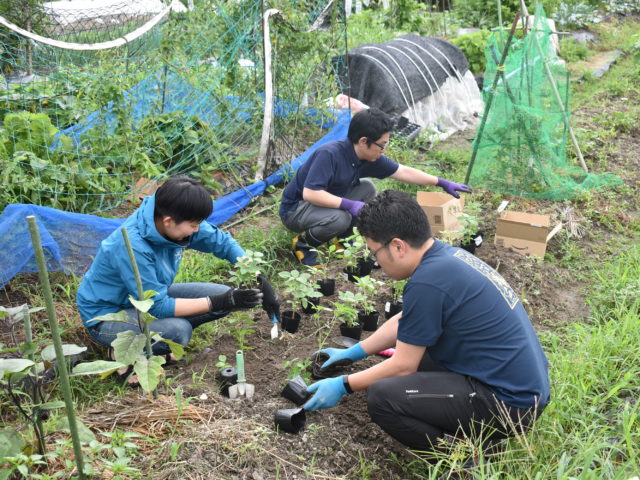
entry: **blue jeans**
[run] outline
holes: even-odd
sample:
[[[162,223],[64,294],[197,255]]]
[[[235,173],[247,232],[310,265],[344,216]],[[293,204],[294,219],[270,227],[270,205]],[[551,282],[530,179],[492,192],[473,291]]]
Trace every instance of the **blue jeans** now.
[[[203,324],[223,317],[229,313],[225,311],[211,312],[183,317],[171,317],[155,320],[149,324],[150,331],[159,333],[163,338],[171,340],[184,346],[188,344],[191,338],[193,329]],[[136,309],[125,309],[129,318],[128,322],[102,321],[87,328],[91,336],[97,343],[109,348],[117,334],[124,331],[133,331],[137,333],[141,333],[137,320]],[[230,287],[212,283],[184,283],[171,285],[168,290],[168,296],[176,298],[202,298],[208,296],[224,294]],[[165,355],[170,353],[170,349],[165,342],[154,342],[152,346],[153,354],[158,355]]]

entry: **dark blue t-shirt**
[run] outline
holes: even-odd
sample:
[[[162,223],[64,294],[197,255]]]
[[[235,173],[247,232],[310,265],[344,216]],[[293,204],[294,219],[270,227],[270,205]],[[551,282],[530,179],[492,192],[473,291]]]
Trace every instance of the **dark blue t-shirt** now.
[[[461,249],[437,241],[426,253],[405,287],[403,310],[398,329],[398,340],[413,345],[425,346],[435,363],[448,370],[473,377],[488,385],[500,399],[509,405],[521,408],[546,405],[550,398],[548,362],[524,307],[513,290],[497,272],[475,256]]]
[[[353,145],[349,139],[344,139],[338,141],[330,142],[318,148],[311,156],[298,170],[295,176],[284,190],[279,213],[282,219],[285,219],[287,213],[295,208],[302,197],[303,188],[314,190],[323,190],[340,197],[344,197],[351,189],[360,183],[360,178],[370,177],[379,178],[385,178],[395,173],[399,165],[395,162],[384,156],[372,162],[358,159]]]

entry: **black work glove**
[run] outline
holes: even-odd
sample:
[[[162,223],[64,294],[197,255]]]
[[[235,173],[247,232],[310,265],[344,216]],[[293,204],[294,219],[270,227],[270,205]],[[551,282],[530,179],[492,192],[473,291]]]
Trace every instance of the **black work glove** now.
[[[276,292],[263,274],[259,274],[257,278],[261,290],[263,294],[262,301],[262,306],[270,319],[275,315],[278,320],[280,319],[280,300]]]
[[[258,289],[248,289],[232,288],[223,294],[219,295],[209,296],[210,311],[229,311],[252,308],[261,304],[263,297],[263,293]]]

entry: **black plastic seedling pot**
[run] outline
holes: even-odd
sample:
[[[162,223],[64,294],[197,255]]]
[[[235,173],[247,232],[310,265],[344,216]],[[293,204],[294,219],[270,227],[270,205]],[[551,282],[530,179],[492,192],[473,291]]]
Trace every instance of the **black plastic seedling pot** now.
[[[388,301],[385,305],[385,319],[389,319],[398,313],[402,311],[403,306],[403,302],[392,302]]]
[[[356,277],[362,277],[370,274],[373,267],[374,261],[370,259],[360,259],[357,265],[353,267],[347,267],[342,270],[346,274],[348,281],[349,281],[354,283],[358,281]]]
[[[326,368],[322,368],[322,365],[330,358],[327,354],[319,352],[311,356],[311,363],[307,370],[310,372],[313,379],[317,380],[336,376],[343,366],[344,367],[349,365],[353,362],[347,359],[340,361]]]
[[[319,289],[323,296],[330,296],[334,294],[335,292],[335,279],[322,279],[317,281],[318,285],[319,285]]]
[[[312,314],[316,312],[316,307],[319,306],[320,302],[320,298],[316,297],[312,298],[307,298],[307,306],[302,308],[302,311],[307,314]]]
[[[232,367],[228,367],[223,369],[219,372],[217,377],[220,387],[220,393],[228,397],[229,395],[229,387],[237,383],[237,373],[236,368]]]
[[[361,338],[362,332],[362,325],[358,323],[354,326],[350,326],[345,323],[341,323],[339,328],[342,335],[346,337],[352,338],[358,340]]]
[[[370,312],[361,311],[358,312],[358,320],[362,326],[362,330],[367,331],[374,331],[378,329],[379,312],[376,311]]]
[[[305,426],[306,420],[306,414],[304,408],[295,408],[291,409],[280,409],[276,411],[274,418],[275,424],[281,430],[290,433],[296,434]]]
[[[468,243],[461,243],[460,248],[464,249],[470,253],[475,254],[475,250],[481,246],[483,242],[483,232],[479,231],[470,239]]]
[[[299,327],[299,322],[300,324],[301,317],[300,313],[288,310],[282,312],[281,325],[282,329],[290,333],[296,333]]]
[[[281,394],[283,397],[293,402],[297,405],[301,405],[311,396],[307,391],[307,385],[303,378],[299,375],[289,381],[282,391]]]

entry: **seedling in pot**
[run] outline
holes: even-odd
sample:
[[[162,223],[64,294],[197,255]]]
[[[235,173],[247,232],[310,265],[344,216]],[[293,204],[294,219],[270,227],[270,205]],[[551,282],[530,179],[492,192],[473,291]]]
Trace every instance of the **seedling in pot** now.
[[[249,250],[246,250],[244,255],[238,258],[233,270],[228,278],[236,287],[251,288],[257,288],[257,277],[266,263],[263,253]]]
[[[353,270],[357,265],[363,261],[370,261],[372,267],[373,263],[369,258],[370,253],[364,238],[359,233],[355,227],[354,230],[354,234],[348,237],[344,243],[345,247],[343,251],[339,255],[345,262],[346,267]]]
[[[342,291],[339,294],[339,301],[334,303],[334,316],[336,321],[340,322],[340,330],[343,336],[359,339],[362,332],[362,327],[358,320],[358,310],[357,305],[363,301],[364,295],[358,292]]]
[[[320,277],[317,281],[321,292],[324,296],[330,296],[334,294],[335,290],[335,278],[329,278],[329,267],[341,254],[343,250],[338,248],[335,244],[329,244],[326,249],[321,248],[316,250],[321,262],[321,267],[318,269],[314,269],[315,273]]]
[[[288,296],[286,302],[290,305],[291,311],[300,313],[302,307],[307,307],[309,298],[318,298],[323,295],[318,291],[318,285],[311,280],[311,274],[306,272],[300,272],[295,270],[279,272],[279,276],[284,280],[284,291]]]

